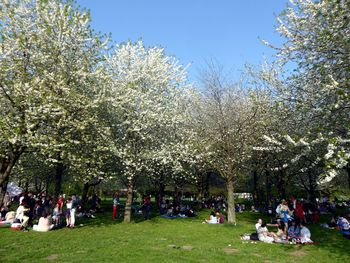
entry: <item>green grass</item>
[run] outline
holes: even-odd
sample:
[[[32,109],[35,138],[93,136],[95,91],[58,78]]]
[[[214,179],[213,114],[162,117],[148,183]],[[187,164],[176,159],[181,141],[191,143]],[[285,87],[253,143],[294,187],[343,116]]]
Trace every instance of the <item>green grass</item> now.
[[[244,213],[238,215],[239,225],[235,226],[225,225],[207,225],[201,224],[202,220],[209,215],[209,210],[201,212],[196,219],[166,219],[155,217],[150,221],[144,221],[138,216],[132,224],[126,224],[111,219],[111,211],[107,213],[97,213],[95,219],[85,219],[79,220],[77,229],[60,229],[46,233],[13,231],[7,228],[0,228],[0,255],[1,262],[150,262],[319,262],[350,262],[350,241],[345,239],[333,230],[322,229],[316,225],[311,227],[312,239],[320,244],[314,245],[290,245],[255,243],[240,240],[239,234],[254,232],[254,225],[260,214]]]

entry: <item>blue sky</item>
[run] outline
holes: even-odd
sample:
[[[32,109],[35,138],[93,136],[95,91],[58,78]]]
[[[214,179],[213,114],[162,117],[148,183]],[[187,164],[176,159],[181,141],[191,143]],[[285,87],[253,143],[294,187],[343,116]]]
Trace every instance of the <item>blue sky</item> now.
[[[178,58],[182,64],[192,63],[189,69],[189,79],[195,83],[198,79],[199,71],[205,64],[206,60],[215,59],[228,70],[238,77],[239,73],[244,67],[245,63],[258,64],[262,61],[264,56],[270,59],[274,52],[260,42],[259,37],[264,39],[276,45],[280,45],[282,41],[274,29],[275,21],[275,14],[279,14],[286,6],[287,0],[77,0],[79,6],[90,9],[92,16],[92,25],[96,30],[106,33],[112,32],[112,41],[121,42],[129,40],[136,41],[141,38],[147,46],[159,45],[165,48],[168,55],[172,55]]]

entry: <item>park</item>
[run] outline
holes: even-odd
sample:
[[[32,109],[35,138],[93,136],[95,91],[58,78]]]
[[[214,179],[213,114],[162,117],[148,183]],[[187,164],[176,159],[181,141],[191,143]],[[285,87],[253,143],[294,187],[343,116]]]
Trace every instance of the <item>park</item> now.
[[[161,1],[125,1],[47,0],[1,0],[0,8],[0,262],[296,262],[350,262],[350,62],[350,2],[346,0],[323,0],[257,1],[179,1],[165,4]]]

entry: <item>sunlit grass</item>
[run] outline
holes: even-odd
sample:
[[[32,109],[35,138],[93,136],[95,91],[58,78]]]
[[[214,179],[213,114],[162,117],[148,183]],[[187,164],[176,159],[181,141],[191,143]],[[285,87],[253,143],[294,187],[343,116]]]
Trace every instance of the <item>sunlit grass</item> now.
[[[202,220],[209,215],[209,210],[200,212],[198,218],[190,219],[164,219],[157,216],[153,217],[151,221],[144,221],[138,215],[132,224],[123,224],[121,219],[113,222],[111,212],[97,213],[95,219],[82,219],[78,221],[78,227],[74,229],[61,229],[45,233],[12,231],[7,228],[0,228],[0,248],[1,262],[139,262],[297,262],[350,262],[350,255],[349,251],[350,241],[345,239],[334,230],[322,229],[318,226],[311,226],[312,239],[319,243],[314,245],[289,245],[254,243],[240,240],[239,235],[245,233],[250,233],[254,231],[254,223],[260,214],[242,213],[238,215],[239,224],[235,226],[225,225],[209,225],[201,224]]]

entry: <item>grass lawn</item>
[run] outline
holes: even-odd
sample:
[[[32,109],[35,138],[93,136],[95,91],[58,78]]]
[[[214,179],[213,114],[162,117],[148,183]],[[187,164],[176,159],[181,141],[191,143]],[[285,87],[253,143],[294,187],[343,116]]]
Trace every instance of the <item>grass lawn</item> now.
[[[7,262],[158,262],[309,262],[350,262],[350,241],[345,239],[334,230],[322,229],[318,226],[311,226],[312,238],[318,245],[291,245],[255,243],[240,240],[239,234],[254,232],[254,225],[260,214],[246,213],[238,214],[239,226],[223,225],[207,225],[201,224],[202,220],[209,215],[209,210],[201,212],[196,219],[165,219],[154,216],[151,221],[144,221],[138,218],[132,224],[126,224],[111,219],[111,212],[97,213],[95,219],[82,219],[77,222],[78,227],[74,229],[60,229],[45,233],[12,231],[8,228],[0,228],[0,262]]]

